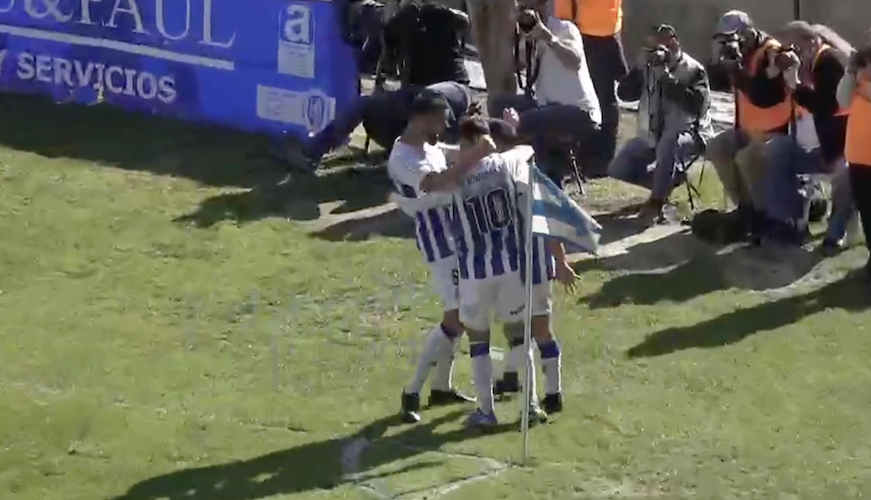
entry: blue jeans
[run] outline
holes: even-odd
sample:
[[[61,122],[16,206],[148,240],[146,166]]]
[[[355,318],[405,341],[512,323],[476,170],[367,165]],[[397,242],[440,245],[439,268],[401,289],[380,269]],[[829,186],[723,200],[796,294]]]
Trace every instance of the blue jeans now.
[[[644,138],[635,138],[626,143],[609,165],[608,172],[610,177],[651,190],[651,199],[666,202],[677,183],[677,176],[683,163],[689,160],[702,146],[690,132],[682,132],[677,135],[662,137],[654,147]]]
[[[307,148],[308,157],[318,159],[347,142],[352,132],[362,123],[368,135],[379,145],[385,149],[390,150],[394,142],[403,132],[407,124],[409,107],[415,96],[423,90],[421,87],[408,86],[393,90],[374,93],[370,95],[361,96],[322,130],[311,138]],[[438,82],[425,88],[443,95],[449,106],[458,94],[465,94],[464,85],[454,82]],[[452,143],[456,138],[458,131],[458,122],[466,113],[465,109],[451,113],[444,139]],[[447,96],[455,97],[450,100]]]
[[[832,210],[825,238],[836,242],[843,238],[849,221],[855,212],[850,190],[849,175],[844,161],[839,159],[834,167],[825,161],[819,148],[807,151],[798,146],[790,136],[776,136],[766,146],[766,155],[770,165],[766,183],[767,202],[765,208],[766,215],[773,221],[790,223],[797,226],[808,223],[805,218],[807,200],[802,195],[803,175],[830,174],[832,179]]]

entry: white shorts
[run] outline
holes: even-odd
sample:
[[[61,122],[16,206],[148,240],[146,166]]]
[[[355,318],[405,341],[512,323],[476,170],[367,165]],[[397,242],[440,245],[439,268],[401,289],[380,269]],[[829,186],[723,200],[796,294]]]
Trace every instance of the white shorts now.
[[[518,273],[510,273],[505,275],[484,280],[459,280],[459,287],[460,306],[459,310],[460,320],[468,329],[476,331],[486,331],[490,329],[492,316],[500,323],[511,323],[523,321],[523,315],[525,307],[525,289]]]
[[[551,282],[541,284],[532,286],[532,316],[541,316],[550,315],[552,311],[552,300],[551,296],[552,286]]]
[[[456,258],[447,258],[429,263],[433,286],[436,293],[442,301],[444,311],[451,311],[459,309],[458,290],[458,283],[459,279],[458,270],[458,263]]]

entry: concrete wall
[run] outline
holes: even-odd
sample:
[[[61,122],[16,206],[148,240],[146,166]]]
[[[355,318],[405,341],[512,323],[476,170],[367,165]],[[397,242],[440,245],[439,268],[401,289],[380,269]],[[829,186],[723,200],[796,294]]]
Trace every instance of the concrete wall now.
[[[793,19],[794,0],[624,0],[625,23],[624,28],[624,41],[626,45],[627,55],[635,53],[652,26],[662,23],[674,25],[685,46],[686,50],[702,61],[708,61],[711,51],[711,34],[720,15],[728,10],[735,9],[746,11],[763,30],[774,31]],[[801,17],[809,22],[824,24],[832,28],[843,37],[854,44],[860,43],[871,24],[871,0],[800,0]]]
[[[639,48],[644,36],[653,25],[668,23],[675,26],[688,51],[702,61],[707,61],[711,50],[711,34],[719,16],[728,10],[735,9],[746,11],[764,30],[773,31],[787,22],[793,20],[794,0],[623,0],[625,15],[624,40],[628,54],[634,54]],[[857,45],[871,26],[871,0],[800,0],[801,17],[809,22],[825,24],[833,29],[850,42]],[[464,0],[439,0],[455,8],[463,8]]]

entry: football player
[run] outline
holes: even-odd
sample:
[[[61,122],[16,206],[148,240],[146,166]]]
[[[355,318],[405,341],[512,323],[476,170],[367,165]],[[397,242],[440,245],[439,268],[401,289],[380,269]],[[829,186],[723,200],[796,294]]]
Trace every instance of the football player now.
[[[451,379],[454,357],[464,328],[459,318],[457,260],[449,228],[449,208],[436,206],[419,210],[414,213],[418,245],[430,268],[437,291],[443,301],[444,311],[442,322],[429,331],[412,380],[403,390],[400,414],[405,422],[416,422],[420,420],[420,393],[433,366],[437,366],[437,375],[430,392],[430,405],[475,401],[452,388]],[[401,194],[412,199],[423,196],[427,190],[423,183],[442,182],[456,183],[463,174],[493,149],[487,144],[458,155],[456,168],[448,170],[445,154],[436,144],[438,137],[445,130],[448,105],[442,97],[424,91],[415,98],[411,105],[409,122],[405,130],[395,143],[388,160],[388,174]]]

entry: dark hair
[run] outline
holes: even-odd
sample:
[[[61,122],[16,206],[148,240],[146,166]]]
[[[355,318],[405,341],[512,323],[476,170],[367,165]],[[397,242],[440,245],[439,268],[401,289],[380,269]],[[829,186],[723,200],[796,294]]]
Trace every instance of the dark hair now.
[[[414,117],[442,112],[443,113],[449,109],[447,102],[442,97],[426,93],[421,93],[415,97],[410,106],[409,111],[409,116]]]
[[[490,134],[491,130],[487,120],[481,117],[476,116],[474,117],[466,117],[461,120],[459,124],[459,139],[471,142],[475,142],[482,136]]]
[[[516,130],[514,126],[502,119],[490,119],[488,123],[489,127],[490,133],[494,140],[509,146],[516,146],[519,142],[519,138]]]

